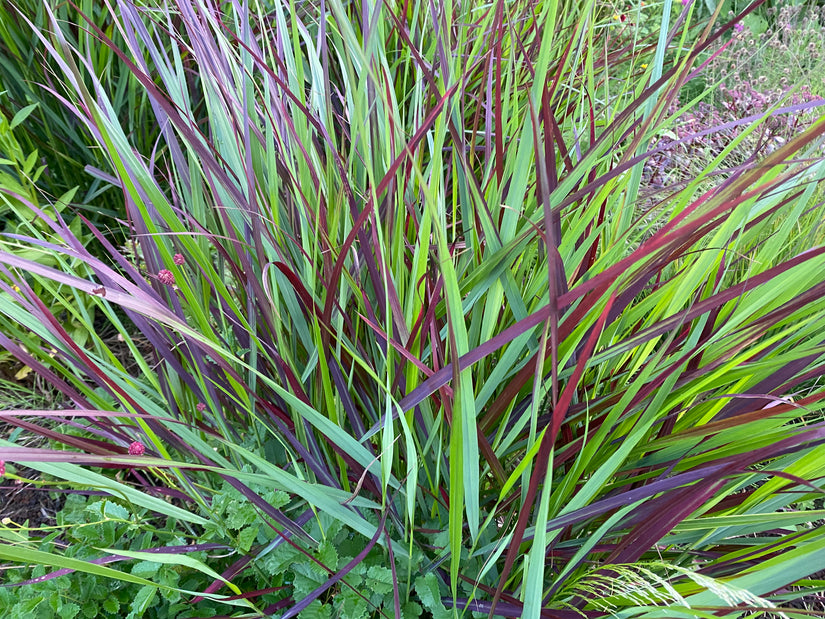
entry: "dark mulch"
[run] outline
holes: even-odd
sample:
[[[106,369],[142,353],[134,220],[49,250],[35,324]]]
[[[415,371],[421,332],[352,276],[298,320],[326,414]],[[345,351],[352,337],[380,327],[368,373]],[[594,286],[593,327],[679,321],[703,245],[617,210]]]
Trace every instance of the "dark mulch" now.
[[[817,593],[803,596],[794,600],[781,604],[782,608],[812,611],[818,613],[825,613],[825,593]],[[811,575],[808,579],[815,580],[825,580],[825,569]],[[771,618],[775,616],[779,619],[779,616],[770,614]],[[791,590],[798,589],[792,586]],[[825,557],[821,560],[825,563]]]
[[[7,478],[1,478],[0,483],[0,521],[33,527],[52,526],[56,524],[55,517],[65,501],[65,494],[54,494],[33,484]],[[17,475],[27,479],[36,479],[39,473],[33,470],[17,466]]]
[[[7,519],[20,526],[28,521],[28,527],[36,527],[54,525],[56,513],[61,509],[65,500],[65,495],[49,491],[31,483],[0,477],[0,520]],[[31,409],[59,409],[69,406],[64,397],[43,379],[32,372],[22,377],[19,373],[23,365],[13,360],[0,363],[0,408]],[[138,376],[140,368],[131,351],[115,329],[101,318],[98,331],[129,373]],[[145,357],[151,355],[152,349],[148,341],[136,334],[133,339]],[[17,466],[17,475],[26,479],[38,480],[40,475],[37,471]],[[0,418],[0,437],[8,440],[15,427]],[[37,437],[29,437],[27,441],[38,441]]]
[[[6,477],[0,478],[0,520],[7,524],[26,525],[30,527],[55,525],[55,516],[62,506],[65,497],[60,496],[52,497],[49,492],[32,483],[24,482]],[[16,374],[22,366],[12,361],[0,365],[0,408],[12,409],[47,408],[59,408],[61,399],[50,386],[33,374],[22,377]],[[15,464],[16,475],[25,479],[37,480],[40,476],[39,472]],[[0,438],[10,440],[17,427],[0,419]],[[32,439],[27,439],[23,444],[32,445]]]
[[[56,513],[62,508],[65,498],[62,494],[54,494],[35,484],[6,476],[0,478],[0,520],[6,524],[13,523],[20,526],[37,527],[54,525]],[[15,476],[28,480],[37,480],[41,477],[39,472],[20,465],[15,464]],[[15,427],[0,420],[0,437],[7,440]],[[12,465],[7,464],[7,470]]]

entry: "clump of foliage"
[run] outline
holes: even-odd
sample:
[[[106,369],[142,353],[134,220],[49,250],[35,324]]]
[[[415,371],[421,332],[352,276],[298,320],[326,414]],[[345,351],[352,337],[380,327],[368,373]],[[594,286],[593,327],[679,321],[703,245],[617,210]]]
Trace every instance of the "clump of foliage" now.
[[[159,129],[158,147],[146,156],[117,112],[107,85],[52,12],[40,44],[59,71],[60,94],[108,159],[108,176],[124,196],[129,249],[119,248],[91,221],[84,228],[106,252],[94,252],[59,214],[26,201],[45,227],[14,236],[17,244],[62,257],[56,266],[40,264],[14,249],[0,252],[0,345],[55,386],[71,406],[59,411],[5,411],[7,421],[52,441],[48,449],[0,441],[0,459],[23,463],[89,498],[75,498],[52,534],[5,525],[0,559],[18,565],[43,565],[17,583],[32,611],[186,617],[205,612],[240,617],[652,616],[659,612],[734,615],[779,604],[790,585],[811,592],[825,533],[804,525],[822,515],[795,507],[821,494],[824,392],[817,382],[825,370],[825,256],[817,191],[825,166],[816,156],[825,128],[821,117],[776,148],[729,170],[722,183],[703,186],[725,151],[642,215],[644,163],[660,151],[655,140],[676,128],[695,102],[676,104],[709,50],[731,34],[736,24],[693,28],[693,4],[662,3],[658,37],[639,47],[613,36],[594,0],[484,4],[304,3],[120,0],[108,5],[122,48],[91,18],[82,25],[128,68],[150,105],[145,118]],[[82,294],[119,333],[136,361],[129,367],[85,317],[87,340],[79,343],[37,291],[46,282]],[[47,590],[62,577],[90,584],[89,608]],[[817,107],[793,102],[782,111],[766,110],[724,151],[784,113]],[[151,345],[138,349],[136,332]]]
[[[645,162],[643,177],[646,197],[643,208],[647,208],[661,197],[661,190],[684,181],[688,183],[709,168],[708,187],[727,179],[730,168],[761,159],[808,127],[819,118],[823,91],[818,85],[819,50],[825,41],[813,40],[824,32],[819,28],[820,10],[816,5],[795,4],[780,8],[767,6],[753,7],[734,23],[730,35],[709,48],[703,56],[706,66],[694,84],[688,84],[671,106],[670,113],[676,114],[680,103],[686,103],[690,110],[680,114],[676,126],[657,137],[655,152]],[[753,31],[756,17],[762,13],[777,17],[776,31],[769,29],[758,35]],[[751,122],[767,114],[771,116],[752,131]],[[795,80],[788,80],[792,72]]]
[[[44,237],[53,232],[40,216],[41,190],[38,183],[47,167],[40,159],[38,150],[27,150],[18,138],[23,125],[37,108],[37,104],[32,104],[20,110],[10,120],[0,111],[0,217],[0,248],[35,261],[42,265],[54,267],[60,264],[61,257],[51,252],[46,252],[30,247],[22,247],[14,237],[34,233]],[[75,341],[82,345],[88,340],[88,328],[76,320],[76,315],[82,315],[90,322],[94,316],[94,303],[88,301],[84,295],[77,295],[69,291],[59,292],[47,282],[35,284],[35,292],[50,303],[54,297],[61,296],[60,300],[52,304],[51,311],[60,316]],[[55,200],[48,201],[51,219],[71,214],[68,208],[76,193],[77,187],[73,187]],[[69,226],[70,230],[85,243],[91,242],[92,236],[83,230],[81,218],[72,217]],[[67,313],[61,310],[68,300],[72,302],[74,311]],[[0,353],[0,361],[7,361],[10,355]],[[76,261],[72,268],[82,271],[82,265]],[[18,372],[21,376],[25,373],[25,369]]]
[[[71,192],[73,204],[94,221],[123,216],[122,201],[101,169],[107,167],[106,158],[96,146],[94,137],[84,129],[72,111],[63,104],[60,88],[60,64],[51,59],[39,42],[38,33],[50,30],[50,16],[65,24],[64,35],[83,56],[91,69],[109,93],[114,107],[133,143],[148,154],[156,142],[157,130],[153,123],[145,122],[148,101],[129,70],[107,46],[101,45],[83,18],[92,19],[95,26],[109,33],[123,47],[111,15],[105,4],[90,0],[47,4],[39,0],[17,0],[0,5],[0,104],[0,112],[8,118],[26,118],[18,125],[15,137],[21,151],[33,157],[31,180],[36,180],[39,193],[54,201]],[[0,149],[2,155],[9,158],[9,150]]]
[[[757,12],[751,12],[741,21],[741,25],[729,41],[717,47],[705,76],[711,83],[720,82],[720,88],[713,100],[719,104],[740,105],[738,99],[761,110],[788,97],[793,104],[825,96],[825,82],[822,77],[825,60],[825,8],[809,1],[766,9],[772,20],[772,25],[752,21]],[[815,114],[805,114],[806,119],[815,118]]]

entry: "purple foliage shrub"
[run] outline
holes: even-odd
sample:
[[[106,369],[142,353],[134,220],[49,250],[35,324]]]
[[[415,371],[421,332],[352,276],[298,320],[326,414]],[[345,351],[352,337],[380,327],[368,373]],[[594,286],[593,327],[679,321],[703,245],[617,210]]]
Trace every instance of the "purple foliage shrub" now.
[[[710,52],[714,57],[705,70],[705,80],[709,91],[705,99],[681,116],[671,131],[664,132],[654,147],[660,150],[646,162],[643,178],[649,194],[693,177],[751,126],[741,120],[771,115],[766,122],[740,142],[725,159],[721,174],[727,168],[764,157],[811,125],[818,117],[817,106],[803,113],[786,113],[784,109],[822,100],[823,79],[820,75],[797,87],[801,80],[789,78],[820,64],[825,57],[825,31],[821,27],[825,8],[794,6],[767,9],[777,17],[778,28],[756,35],[739,22],[728,42],[719,44]],[[683,96],[669,108],[669,115],[676,115],[680,105],[690,102],[687,96]]]

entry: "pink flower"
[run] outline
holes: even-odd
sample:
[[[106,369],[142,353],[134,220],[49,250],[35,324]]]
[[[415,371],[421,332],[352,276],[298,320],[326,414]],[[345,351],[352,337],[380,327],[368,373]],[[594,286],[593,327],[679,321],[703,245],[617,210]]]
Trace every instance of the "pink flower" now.
[[[739,22],[734,25],[733,29],[737,32],[743,32],[745,28],[744,24],[740,22]]]
[[[173,261],[175,265],[181,266],[185,264],[185,259],[183,255],[179,253],[175,253],[173,257]]]
[[[4,476],[6,472],[5,467],[5,462],[2,460],[0,460],[0,477]]]
[[[144,444],[138,441],[130,443],[128,450],[129,454],[135,456],[139,456],[145,454],[145,448]]]
[[[157,275],[159,281],[164,285],[171,286],[175,284],[175,279],[173,273],[166,269],[162,269],[164,270],[159,271]]]
[[[205,403],[201,402],[198,402],[196,406],[197,411],[201,412],[205,411],[207,407]]]

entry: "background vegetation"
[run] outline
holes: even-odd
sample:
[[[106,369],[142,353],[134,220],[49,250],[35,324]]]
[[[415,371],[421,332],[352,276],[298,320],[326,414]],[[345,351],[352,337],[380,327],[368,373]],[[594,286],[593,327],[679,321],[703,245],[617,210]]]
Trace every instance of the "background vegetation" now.
[[[6,478],[49,488],[66,498],[52,523],[4,521],[0,530],[0,611],[7,617],[600,617],[711,616],[820,611],[822,528],[825,283],[821,86],[799,87],[819,59],[802,57],[817,35],[818,6],[802,2],[792,15],[770,3],[546,1],[431,3],[119,0],[107,3],[4,2],[0,184],[4,230],[0,259],[0,334],[10,385],[49,386],[23,396],[10,388],[0,453]],[[757,55],[734,62],[760,35]]]

